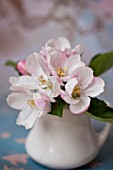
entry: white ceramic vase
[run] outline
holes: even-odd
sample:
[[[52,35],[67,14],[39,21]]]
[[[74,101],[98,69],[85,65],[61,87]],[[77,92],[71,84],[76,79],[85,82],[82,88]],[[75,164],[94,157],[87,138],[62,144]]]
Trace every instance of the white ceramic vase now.
[[[26,149],[30,157],[32,158],[39,163],[40,163],[48,167],[58,169],[67,169],[76,168],[81,166],[89,162],[95,158],[99,151],[99,150],[105,141],[108,135],[111,126],[108,122],[102,132],[98,133],[96,132],[91,123],[91,121],[89,117],[85,114],[79,115],[75,115],[67,108],[65,108],[63,112],[63,118],[62,118],[48,114],[44,116],[37,120],[33,128],[29,134],[26,141]]]

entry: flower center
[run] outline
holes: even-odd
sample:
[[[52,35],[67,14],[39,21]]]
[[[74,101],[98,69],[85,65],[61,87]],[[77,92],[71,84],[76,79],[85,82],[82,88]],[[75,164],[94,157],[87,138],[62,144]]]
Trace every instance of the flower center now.
[[[44,79],[44,78],[41,74],[41,77],[40,75],[38,79],[39,81],[39,85],[40,85],[42,89],[48,89],[52,90],[53,89],[53,85],[51,81],[48,79],[49,80]]]
[[[27,102],[32,108],[36,107],[34,100],[28,100]]]
[[[43,86],[46,82],[46,81],[42,75],[41,76],[40,75],[38,79],[39,81]]]
[[[47,86],[51,91],[53,89],[53,85],[51,81],[49,80],[48,79]]]
[[[57,75],[58,77],[62,77],[66,76],[66,74],[67,68],[65,68],[57,67]]]
[[[78,85],[76,85],[73,90],[72,93],[72,98],[77,99],[75,98],[80,97],[80,89]]]

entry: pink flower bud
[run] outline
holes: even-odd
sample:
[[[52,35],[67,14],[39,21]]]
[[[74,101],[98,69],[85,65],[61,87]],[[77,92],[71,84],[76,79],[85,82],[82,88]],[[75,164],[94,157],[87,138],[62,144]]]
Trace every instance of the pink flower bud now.
[[[23,61],[18,62],[17,66],[17,70],[23,75],[29,74],[28,73],[25,66],[26,66],[26,60],[21,60]]]

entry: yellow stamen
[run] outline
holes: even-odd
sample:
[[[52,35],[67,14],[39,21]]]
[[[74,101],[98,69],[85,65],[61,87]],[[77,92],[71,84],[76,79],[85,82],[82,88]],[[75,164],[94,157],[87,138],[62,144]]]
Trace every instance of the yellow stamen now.
[[[57,67],[57,73],[58,77],[62,77],[66,76],[66,73],[65,73],[67,70],[67,68],[65,68]]]
[[[28,100],[27,102],[32,108],[36,107],[34,100]]]
[[[65,75],[65,73],[61,73],[61,77],[64,77]]]
[[[40,77],[39,75],[39,80],[43,86],[46,82],[46,81],[42,75]]]
[[[53,86],[52,82],[48,79],[49,80],[44,79],[44,78],[41,74],[41,77],[40,75],[38,79],[40,83],[39,84],[43,89],[47,89],[47,88],[51,90],[52,90]]]
[[[72,95],[72,96],[75,100],[77,97],[80,97],[80,89],[78,85],[76,85],[73,90]]]

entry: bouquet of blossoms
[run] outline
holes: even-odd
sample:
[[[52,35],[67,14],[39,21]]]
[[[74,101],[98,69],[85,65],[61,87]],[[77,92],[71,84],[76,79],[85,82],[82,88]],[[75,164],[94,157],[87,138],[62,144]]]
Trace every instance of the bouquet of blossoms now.
[[[63,117],[63,108],[68,106],[71,112],[76,115],[82,114],[86,114],[93,118],[107,122],[113,122],[113,109],[107,106],[105,102],[100,100],[95,97],[103,92],[105,84],[101,77],[96,77],[111,68],[113,64],[113,52],[110,52],[96,55],[91,61],[88,68],[82,60],[82,53],[80,44],[74,47],[76,48],[71,49],[70,43],[65,37],[61,37],[57,39],[52,39],[48,41],[39,53],[35,52],[24,60],[18,62],[8,61],[5,65],[13,65],[20,75],[17,77],[10,77],[9,81],[11,85],[10,89],[14,92],[8,96],[7,101],[9,105],[13,108],[21,110],[21,111],[17,119],[17,125],[23,125],[27,129],[31,128],[35,124],[36,119],[47,114]]]

